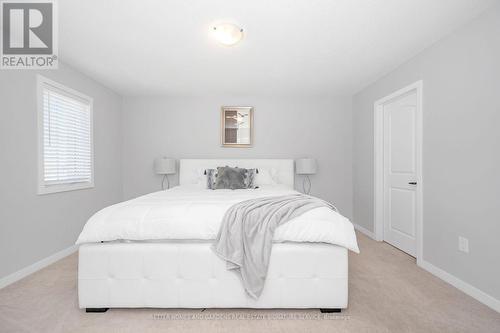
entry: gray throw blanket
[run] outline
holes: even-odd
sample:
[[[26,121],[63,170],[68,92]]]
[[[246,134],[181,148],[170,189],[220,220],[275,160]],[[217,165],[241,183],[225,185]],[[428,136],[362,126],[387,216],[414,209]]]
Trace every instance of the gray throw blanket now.
[[[262,292],[267,274],[272,245],[273,236],[276,228],[294,218],[312,209],[319,207],[328,207],[336,211],[334,206],[320,199],[302,194],[294,194],[290,195],[258,198],[238,203],[230,207],[223,218],[220,230],[213,246],[215,253],[226,261],[227,269],[238,270],[241,275],[244,288],[251,297],[258,298]]]

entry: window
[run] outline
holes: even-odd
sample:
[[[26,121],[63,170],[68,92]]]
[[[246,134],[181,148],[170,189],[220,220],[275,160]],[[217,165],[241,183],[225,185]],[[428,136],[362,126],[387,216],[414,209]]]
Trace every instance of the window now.
[[[92,99],[80,93],[39,75],[38,77],[38,114],[39,146],[39,184],[38,193],[41,194],[89,188],[94,186],[93,175]]]

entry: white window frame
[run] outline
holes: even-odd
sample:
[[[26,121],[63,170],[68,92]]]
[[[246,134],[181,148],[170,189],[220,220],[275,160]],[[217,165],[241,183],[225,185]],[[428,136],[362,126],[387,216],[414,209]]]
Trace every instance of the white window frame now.
[[[93,98],[59,83],[49,79],[41,75],[37,75],[37,106],[38,128],[38,195],[92,188],[94,187],[94,149],[93,126]],[[44,108],[43,93],[45,85],[49,85],[70,95],[75,96],[89,103],[90,121],[90,141],[91,163],[91,177],[89,182],[83,182],[64,184],[46,184],[44,180]]]

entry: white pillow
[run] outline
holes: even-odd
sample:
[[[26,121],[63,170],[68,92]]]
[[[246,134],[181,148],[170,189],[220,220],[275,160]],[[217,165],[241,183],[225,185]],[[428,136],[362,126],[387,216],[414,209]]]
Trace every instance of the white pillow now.
[[[269,169],[263,168],[258,168],[258,173],[256,174],[255,181],[256,186],[271,185],[276,185],[277,183],[277,170],[273,168]]]
[[[206,188],[206,182],[207,182],[204,168],[198,168],[195,170],[193,170],[193,181],[192,183],[200,186],[201,187],[205,186]]]

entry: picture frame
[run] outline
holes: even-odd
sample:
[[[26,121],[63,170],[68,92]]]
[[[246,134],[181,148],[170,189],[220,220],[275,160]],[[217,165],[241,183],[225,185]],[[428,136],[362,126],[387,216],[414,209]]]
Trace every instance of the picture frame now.
[[[253,107],[231,106],[223,106],[221,109],[221,143],[222,147],[245,148],[252,147],[253,143]]]

